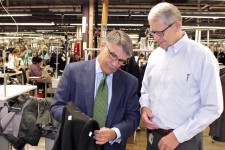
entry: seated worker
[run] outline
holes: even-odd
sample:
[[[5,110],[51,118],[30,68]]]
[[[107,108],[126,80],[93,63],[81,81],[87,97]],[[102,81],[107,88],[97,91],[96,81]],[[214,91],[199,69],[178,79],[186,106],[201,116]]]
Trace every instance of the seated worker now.
[[[30,76],[32,77],[36,76],[34,77],[38,77],[42,75],[41,67],[42,63],[42,59],[39,57],[33,57],[32,62],[32,64],[30,66]]]
[[[8,60],[7,67],[13,69],[18,69],[19,67],[20,62],[20,58],[18,58],[19,52],[20,52],[18,48],[16,48],[12,51],[13,52],[8,55]]]
[[[36,56],[37,57],[33,57],[32,60],[32,64],[30,66],[30,77],[41,77],[42,75],[41,64],[42,66],[42,59],[40,57]],[[44,93],[45,92],[44,88],[45,90],[45,84],[41,82],[36,81],[38,82],[34,83],[34,81],[32,84],[36,84],[38,88],[38,94],[40,89],[42,92],[40,93]],[[41,97],[43,96],[39,96],[37,97]]]

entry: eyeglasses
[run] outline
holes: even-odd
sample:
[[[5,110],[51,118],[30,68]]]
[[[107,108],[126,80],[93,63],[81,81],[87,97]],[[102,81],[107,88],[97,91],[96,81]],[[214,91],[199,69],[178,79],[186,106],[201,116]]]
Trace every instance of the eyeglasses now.
[[[149,35],[153,35],[152,36],[155,34],[159,36],[159,37],[163,37],[164,36],[164,32],[174,24],[176,22],[174,22],[171,24],[163,30],[161,31],[149,31]]]
[[[118,64],[122,66],[124,66],[126,62],[127,61],[123,59],[119,59],[117,55],[109,49],[108,44],[107,47],[109,54],[109,58],[114,61],[118,61]]]

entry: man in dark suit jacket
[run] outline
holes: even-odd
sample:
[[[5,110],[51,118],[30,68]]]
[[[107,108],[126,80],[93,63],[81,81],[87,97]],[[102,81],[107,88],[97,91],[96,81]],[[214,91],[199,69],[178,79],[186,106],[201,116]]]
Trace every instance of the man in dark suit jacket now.
[[[96,140],[96,144],[102,145],[102,149],[107,150],[125,150],[128,137],[135,131],[138,126],[140,118],[139,103],[137,93],[138,85],[138,81],[135,77],[119,69],[129,57],[130,58],[133,51],[132,42],[128,35],[122,31],[118,30],[115,30],[110,32],[102,43],[100,53],[96,59],[88,61],[85,61],[68,64],[65,69],[61,78],[52,102],[51,110],[53,117],[61,123],[63,107],[70,101],[82,112],[90,117],[93,117],[94,104],[96,92],[100,81],[103,75],[103,73],[107,75],[106,81],[108,86],[108,104],[106,122],[104,127],[100,128],[100,130],[95,130],[93,138]]]

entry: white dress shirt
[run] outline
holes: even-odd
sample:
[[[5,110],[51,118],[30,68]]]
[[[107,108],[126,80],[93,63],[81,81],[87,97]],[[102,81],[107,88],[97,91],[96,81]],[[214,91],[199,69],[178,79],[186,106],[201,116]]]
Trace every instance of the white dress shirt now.
[[[217,61],[210,49],[192,40],[188,39],[186,33],[180,40],[170,47],[166,51],[160,47],[153,51],[149,58],[143,80],[141,92],[140,103],[141,107],[148,107],[152,112],[154,116],[151,120],[163,129],[174,129],[174,133],[180,143],[181,143],[190,139],[197,134],[202,131],[222,113],[223,107],[223,101],[221,84],[219,74],[219,66]]]

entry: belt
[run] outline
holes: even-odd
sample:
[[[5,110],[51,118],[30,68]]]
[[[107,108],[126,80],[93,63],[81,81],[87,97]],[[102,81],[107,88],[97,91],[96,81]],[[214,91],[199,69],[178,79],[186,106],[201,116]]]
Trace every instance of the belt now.
[[[165,136],[172,132],[174,130],[172,129],[167,129],[169,130],[161,129],[157,129],[153,130],[148,130],[148,132],[157,132],[162,135]]]

